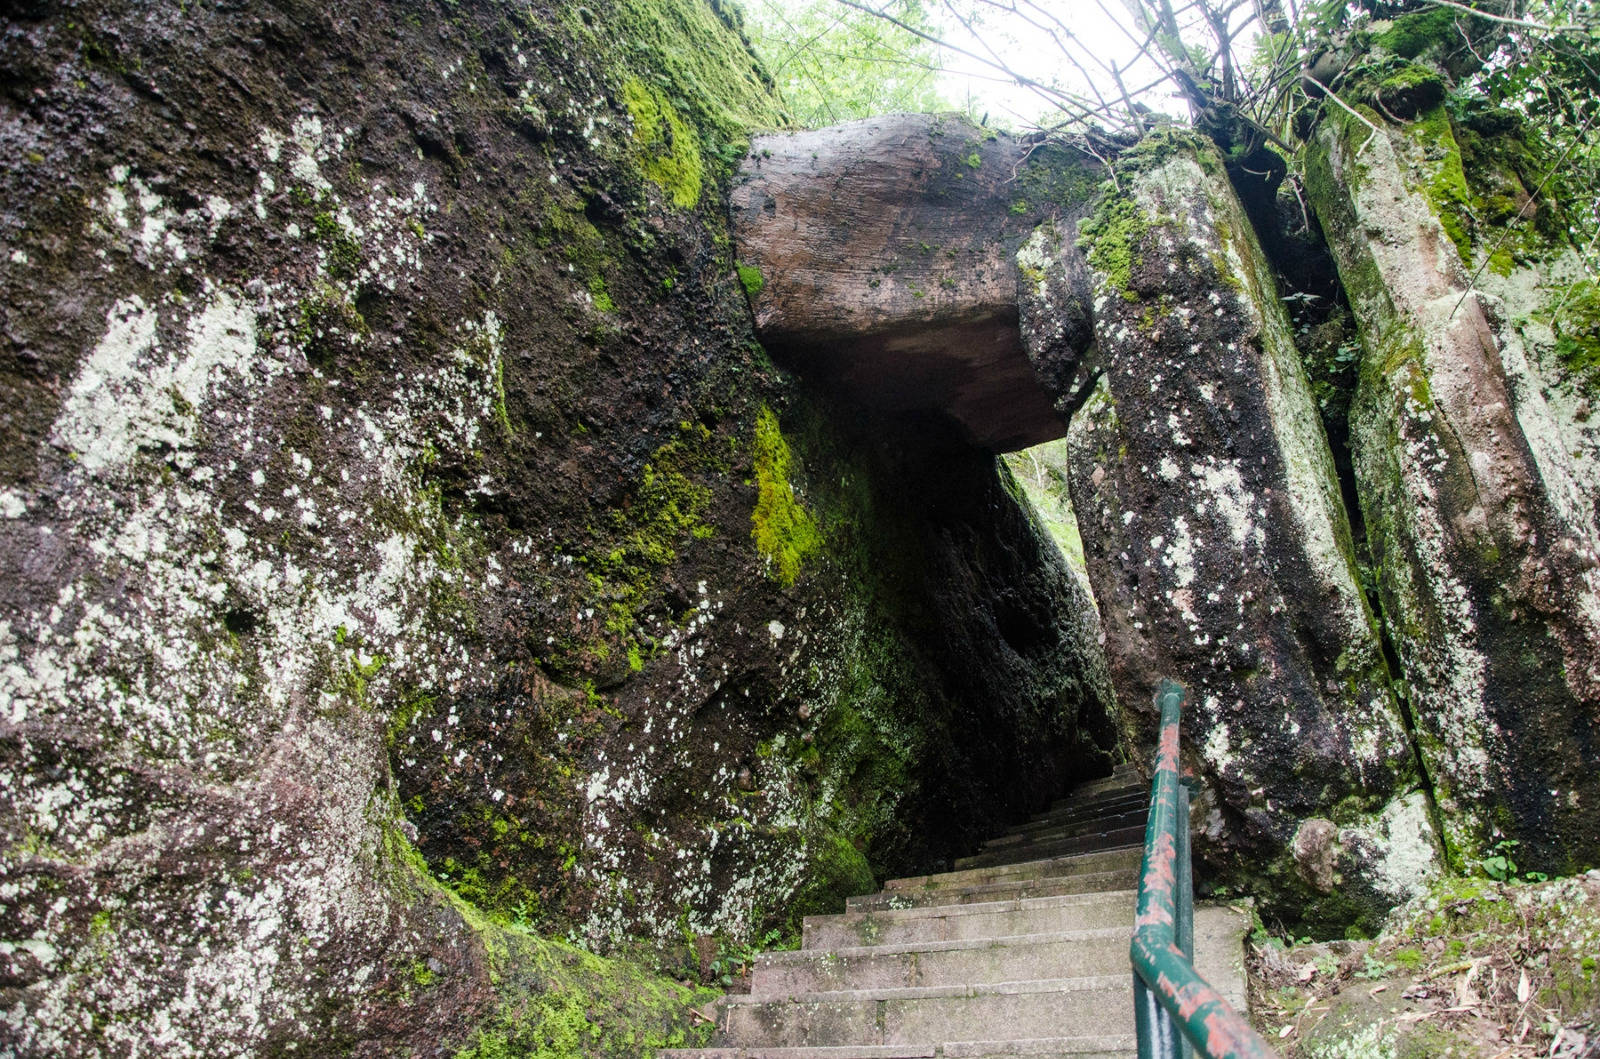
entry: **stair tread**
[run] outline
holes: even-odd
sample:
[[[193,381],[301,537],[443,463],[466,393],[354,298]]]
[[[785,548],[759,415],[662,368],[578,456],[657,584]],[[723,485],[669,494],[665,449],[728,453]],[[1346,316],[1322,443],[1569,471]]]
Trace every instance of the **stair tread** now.
[[[844,918],[858,918],[866,916],[901,918],[930,918],[950,916],[981,915],[1014,910],[1063,907],[1119,902],[1133,903],[1138,893],[1132,888],[1084,893],[1012,898],[998,901],[943,905],[929,905],[910,908],[874,910],[805,917],[806,922],[832,922]]]
[[[1018,897],[1025,896],[1024,891],[1069,886],[1081,887],[1071,892],[1085,893],[1134,888],[1137,867],[1131,866],[1105,871],[1002,881],[969,886],[926,889],[889,890],[847,899],[847,911],[868,910],[865,906],[894,908],[944,903],[953,904],[981,903],[985,898],[1001,899],[1000,894],[1013,893]],[[893,905],[893,901],[909,901],[913,904]]]
[[[657,1055],[671,1059],[939,1059],[974,1059],[995,1055],[1133,1055],[1137,1048],[1136,1039],[1131,1035],[1107,1035],[1092,1037],[1085,1036],[989,1040],[952,1041],[924,1044],[889,1044],[717,1047],[657,1050]]]
[[[1102,834],[1132,826],[1143,826],[1147,814],[1143,809],[1139,811],[1095,818],[1071,825],[1011,835],[1006,835],[986,841],[981,848],[992,851],[1004,849],[1024,850],[1032,846],[1070,839],[1096,833]]]
[[[1009,863],[1026,863],[1034,860],[1049,859],[1048,854],[1055,852],[1065,853],[1069,851],[1094,852],[1104,848],[1115,848],[1131,844],[1133,840],[1142,839],[1145,829],[1142,825],[1117,828],[1103,832],[1097,832],[1049,843],[1043,843],[1023,851],[1009,851],[1010,855],[1023,854],[1026,860],[1004,860],[998,859],[1008,851],[990,851],[956,859],[955,864],[956,868],[979,867]],[[1103,847],[1095,844],[1099,839],[1108,843]]]
[[[672,1059],[771,1059],[932,1059],[940,1054],[938,1044],[888,1045],[859,1044],[854,1045],[761,1046],[745,1047],[713,1047],[694,1049],[658,1049],[655,1055]]]
[[[906,877],[889,880],[885,885],[886,890],[937,888],[947,882],[957,886],[979,875],[1016,874],[1033,869],[1072,868],[1096,859],[1107,860],[1124,860],[1130,852],[1142,855],[1142,844],[1131,844],[1077,853],[1039,858],[1035,860],[999,865],[991,865],[960,869],[923,876]]]
[[[836,947],[823,950],[782,950],[758,954],[757,959],[774,963],[870,956],[886,956],[906,953],[939,952],[982,949],[989,947],[1017,947],[1033,944],[1045,944],[1063,941],[1110,939],[1131,936],[1133,928],[1131,920],[1127,927],[1106,927],[965,939],[914,941],[881,946],[862,946]]]
[[[1064,826],[1071,826],[1132,812],[1147,812],[1149,801],[1147,794],[1111,803],[1111,812],[1097,810],[1090,812],[1062,811],[1043,814],[1011,827],[991,841],[1016,837]]]
[[[990,983],[973,983],[937,986],[893,987],[801,993],[783,997],[756,997],[746,994],[732,994],[724,998],[723,1004],[731,1007],[793,1004],[798,1005],[844,1004],[870,1002],[976,998],[980,997],[1112,991],[1122,992],[1129,988],[1128,975],[1100,975],[1075,978],[1035,979]]]

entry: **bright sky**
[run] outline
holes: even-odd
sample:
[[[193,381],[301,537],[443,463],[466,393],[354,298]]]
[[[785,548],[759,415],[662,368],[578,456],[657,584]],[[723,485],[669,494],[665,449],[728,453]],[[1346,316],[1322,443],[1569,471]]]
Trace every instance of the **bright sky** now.
[[[1055,85],[1085,99],[1097,102],[1096,90],[1107,101],[1117,103],[1121,97],[1108,67],[1116,67],[1131,94],[1155,82],[1160,74],[1148,60],[1133,62],[1139,48],[1125,27],[1131,24],[1121,0],[1098,4],[1090,0],[1038,0],[1034,21],[1049,26],[1046,15],[1055,17],[1077,42],[1066,41],[1071,58],[1061,44],[1065,33],[1056,28],[1056,35],[992,8],[976,38],[955,26],[951,42],[980,55],[990,56],[985,44],[1015,71],[1040,82]],[[1050,120],[1056,109],[1036,91],[1005,82],[1002,74],[971,58],[951,53],[947,58],[948,71],[941,79],[941,91],[953,102],[961,106],[971,97],[979,113],[986,109],[1004,125],[1021,125]],[[1172,90],[1164,85],[1140,99],[1149,107],[1183,114],[1182,102],[1168,98]]]

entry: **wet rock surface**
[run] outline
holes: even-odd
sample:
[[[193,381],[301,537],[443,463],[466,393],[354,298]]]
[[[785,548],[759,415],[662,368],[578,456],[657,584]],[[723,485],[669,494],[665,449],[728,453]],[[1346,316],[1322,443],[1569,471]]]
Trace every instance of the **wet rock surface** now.
[[[1104,379],[1071,426],[1071,486],[1120,702],[1147,740],[1155,718],[1147,709],[1157,678],[1174,675],[1191,689],[1185,731],[1207,789],[1197,808],[1198,853],[1213,872],[1312,922],[1372,918],[1414,892],[1436,868],[1430,824],[1420,797],[1407,733],[1392,694],[1374,620],[1358,584],[1350,539],[1332,463],[1273,279],[1212,147],[1195,137],[1157,133],[1113,163],[1119,179],[1077,234],[1094,280],[1094,327]]]
[[[1584,378],[1559,356],[1549,307],[1579,289],[1584,281],[1560,225],[1524,209],[1492,226],[1485,197],[1505,198],[1523,187],[1517,173],[1434,101],[1401,126],[1368,109],[1373,126],[1326,111],[1312,143],[1310,191],[1328,234],[1362,336],[1362,362],[1349,423],[1356,480],[1387,624],[1404,669],[1422,757],[1436,789],[1453,859],[1470,865],[1503,838],[1520,843],[1525,864],[1552,873],[1588,866],[1600,852],[1595,822],[1600,622],[1594,431],[1587,421]],[[1483,260],[1506,245],[1517,249],[1494,261]],[[1479,157],[1469,158],[1460,144],[1476,142]],[[1496,134],[1515,144],[1515,127]]]

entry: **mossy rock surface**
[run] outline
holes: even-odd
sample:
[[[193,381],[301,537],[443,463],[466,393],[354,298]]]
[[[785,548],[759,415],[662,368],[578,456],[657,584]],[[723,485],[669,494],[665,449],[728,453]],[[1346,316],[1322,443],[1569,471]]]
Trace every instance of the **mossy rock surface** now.
[[[634,1056],[694,1036],[704,952],[734,952],[778,926],[814,864],[831,900],[877,876],[932,867],[1051,798],[1093,758],[1107,703],[1079,681],[1081,650],[1049,625],[1066,598],[1062,571],[1031,561],[1042,540],[999,482],[992,459],[925,429],[870,430],[772,364],[756,343],[724,219],[726,183],[750,130],[784,123],[729,9],[688,0],[605,0],[547,10],[489,0],[444,4],[84,5],[19,14],[1,45],[26,150],[4,165],[7,319],[0,446],[0,626],[8,725],[0,744],[0,933],[25,945],[7,950],[0,1035],[22,1054],[99,1055],[150,1047],[152,1026],[192,1054],[424,1053]],[[996,642],[996,611],[1022,647]]]

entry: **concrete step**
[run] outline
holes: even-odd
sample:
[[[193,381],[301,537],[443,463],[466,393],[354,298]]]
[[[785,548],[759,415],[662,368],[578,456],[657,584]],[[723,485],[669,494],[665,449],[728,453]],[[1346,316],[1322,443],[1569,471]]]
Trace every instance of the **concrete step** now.
[[[922,1043],[932,1041],[984,1041],[1130,1034],[1133,1029],[1131,990],[1127,973],[1100,977],[1012,982],[978,986],[954,986],[799,994],[784,1001],[732,995],[723,1001],[721,1030],[725,1039],[740,1041],[744,1047]]]
[[[1011,832],[983,843],[983,850],[1022,850],[1060,840],[1129,827],[1144,827],[1148,813],[1148,807],[1142,803],[1129,810],[1119,813],[1108,813],[1051,826]]]
[[[1003,849],[956,859],[953,864],[956,870],[1002,865],[1121,847],[1143,842],[1146,828],[1142,825],[1125,827],[1063,839],[1031,846],[1024,852]]]
[[[1127,972],[1129,965],[1128,949],[1132,936],[1131,920],[1125,925],[1098,929],[996,938],[867,947],[765,953],[756,958],[751,979],[751,996],[773,998],[794,994],[869,989],[890,989],[968,984],[976,985],[1023,980],[1112,975]]]
[[[713,1047],[694,1049],[662,1049],[655,1052],[658,1059],[933,1059],[941,1054],[937,1044],[912,1044],[908,1045],[869,1045],[774,1047]]]
[[[1194,912],[1194,964],[1197,971],[1242,1015],[1248,1014],[1248,1005],[1244,942],[1253,925],[1252,902],[1247,901],[1230,904],[1209,903],[1196,905]]]
[[[849,912],[839,915],[806,917],[803,923],[802,949],[815,950],[1005,937],[1125,926],[1132,923],[1136,895],[1132,889],[1102,893],[1076,894],[961,905],[935,905],[906,909]]]
[[[1067,792],[1060,801],[1080,800],[1099,795],[1105,792],[1146,785],[1148,781],[1139,772],[1130,769],[1124,772],[1114,772],[1112,775],[1080,783]]]
[[[1020,863],[971,868],[925,876],[916,876],[888,880],[885,885],[885,892],[900,892],[951,889],[1036,879],[1059,878],[1073,875],[1138,868],[1142,858],[1142,835],[1140,844]]]
[[[1136,888],[1137,882],[1137,865],[1111,871],[1089,872],[1055,877],[1014,879],[957,888],[933,887],[910,890],[887,890],[873,894],[850,897],[847,901],[847,911],[864,911],[920,907],[937,904],[965,904]]]
[[[1005,834],[1016,834],[1039,830],[1134,810],[1142,809],[1149,810],[1150,792],[1141,789],[1137,792],[1085,806],[1059,804],[1051,809],[1009,829]]]
[[[1137,1054],[1137,1040],[1132,1034],[1122,1036],[1101,1034],[1087,1037],[1062,1037],[999,1041],[950,1042],[943,1045],[938,1055],[952,1059],[1002,1059],[1015,1056],[1036,1059],[1133,1059]]]
[[[804,1047],[724,1047],[657,1050],[656,1055],[665,1059],[941,1059],[1009,1059],[1014,1056],[1035,1059],[1132,1059],[1137,1054],[1135,1037],[1125,1036],[1061,1037],[1018,1040],[945,1042],[940,1044],[820,1046]]]

